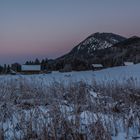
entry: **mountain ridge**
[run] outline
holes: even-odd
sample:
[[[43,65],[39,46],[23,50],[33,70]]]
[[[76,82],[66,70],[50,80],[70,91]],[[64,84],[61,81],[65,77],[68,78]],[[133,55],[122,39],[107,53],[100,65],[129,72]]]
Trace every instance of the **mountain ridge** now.
[[[54,66],[56,70],[64,69],[66,65],[70,65],[66,67],[70,67],[71,66],[73,70],[84,70],[91,69],[90,66],[94,63],[98,63],[103,64],[104,67],[108,67],[119,66],[123,65],[124,61],[131,61],[135,63],[140,63],[140,37],[135,36],[129,37],[131,38],[126,38],[122,36],[116,34],[110,33],[101,33],[97,32],[97,33],[92,34],[82,41],[77,45],[68,53],[54,60],[53,66]]]
[[[70,56],[76,57],[80,55],[80,57],[85,55],[86,54],[90,56],[92,56],[94,51],[107,48],[111,47],[115,44],[119,42],[124,41],[126,38],[116,34],[112,33],[103,33],[105,32],[101,33],[97,32],[93,34],[92,34],[82,41],[77,45],[68,53],[56,59],[56,60],[63,59],[65,56],[66,58]]]

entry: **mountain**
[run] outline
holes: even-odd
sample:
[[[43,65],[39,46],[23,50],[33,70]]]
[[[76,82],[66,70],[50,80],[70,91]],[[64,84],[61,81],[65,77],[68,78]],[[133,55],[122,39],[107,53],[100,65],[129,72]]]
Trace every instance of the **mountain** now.
[[[54,61],[53,65],[56,69],[57,70],[65,68],[66,65],[71,65],[72,69],[75,70],[83,70],[90,69],[91,64],[96,63],[100,63],[104,65],[106,67],[118,66],[123,65],[124,61],[131,61],[135,63],[140,63],[140,38],[136,36],[126,39],[125,37],[111,33],[95,33],[86,38],[86,39],[73,48],[69,53],[58,58]],[[70,66],[67,66],[67,68],[69,67],[70,69]]]
[[[140,63],[140,37],[133,36],[133,37],[127,39],[114,45],[110,48],[104,50],[104,54],[102,58],[102,62],[105,64],[108,64],[106,63],[110,62],[110,65],[123,65],[121,64],[125,61],[131,61],[135,63]]]
[[[119,42],[124,41],[126,38],[119,35],[118,35],[111,33],[95,33],[93,34],[88,37],[83,41],[76,46],[67,54],[57,59],[65,59],[69,57],[84,57],[82,58],[92,57],[94,56],[94,52],[98,50],[105,49],[111,47],[115,44]]]
[[[131,46],[135,47],[137,46],[137,48],[140,44],[140,37],[136,36],[133,36],[129,38],[114,45],[112,46],[115,47],[133,47]]]

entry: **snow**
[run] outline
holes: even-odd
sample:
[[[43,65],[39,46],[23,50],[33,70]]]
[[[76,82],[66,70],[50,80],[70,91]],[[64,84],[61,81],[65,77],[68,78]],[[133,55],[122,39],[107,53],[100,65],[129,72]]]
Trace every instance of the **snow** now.
[[[99,39],[93,36],[91,36],[91,37],[87,39],[81,44],[77,47],[78,52],[81,48],[82,51],[87,45],[91,45],[88,47],[88,53],[93,52],[91,51],[95,50],[93,51],[98,50],[111,47],[113,44],[118,42],[118,41],[114,39],[113,41],[111,37],[111,39],[112,43],[108,42],[110,41]]]
[[[30,83],[31,87],[35,88],[40,85],[42,91],[44,86],[48,86],[51,84],[56,84],[54,83],[55,81],[57,86],[57,82],[68,84],[73,81],[78,82],[82,80],[91,85],[94,80],[98,82],[99,83],[111,83],[117,81],[121,83],[123,83],[127,81],[139,86],[140,82],[140,64],[135,64],[137,65],[122,66],[111,68],[104,69],[99,71],[84,71],[76,72],[76,71],[65,73],[61,73],[57,71],[55,71],[50,74],[27,75],[1,75],[0,78],[0,84],[3,83],[9,82],[13,83],[15,87],[18,91],[20,81],[22,78],[22,82],[29,83]],[[107,115],[100,113],[91,112],[87,110],[86,110],[80,113],[80,121],[81,125],[89,125],[92,123],[97,121],[98,117],[99,117],[104,121],[108,122],[110,116],[110,119],[112,116]],[[51,118],[49,113],[47,112],[51,111],[47,108],[53,109],[51,105],[46,107],[42,106],[39,106],[38,109],[27,110],[23,110],[25,113],[25,120],[26,120],[31,116],[29,116],[31,112],[35,113],[41,111],[39,112],[43,112],[44,116],[39,115],[38,120],[44,120],[44,122],[47,117],[47,123],[51,122]],[[73,105],[68,103],[66,100],[62,100],[60,104],[55,103],[59,109],[60,109],[61,113],[67,115],[63,117],[65,117],[69,116],[69,120],[74,120],[75,116],[73,115],[74,109]],[[112,140],[125,140],[126,138],[126,133],[121,130],[119,134],[116,136],[112,136]],[[94,98],[98,98],[99,94],[98,93],[94,91],[90,91],[90,97],[93,102],[94,102]],[[13,127],[10,121],[7,121],[4,125],[4,129],[11,128],[12,131]],[[14,114],[13,116],[13,120],[14,124],[17,124],[18,114]],[[122,128],[121,126],[122,122],[121,118],[118,118],[118,120],[115,120],[117,125],[119,124],[120,129]],[[7,130],[7,136],[12,137],[13,133],[9,130],[8,132]],[[134,134],[135,129],[134,128],[130,128],[130,133]],[[134,113],[130,109],[130,115],[127,119],[131,118],[131,117]],[[133,135],[130,135],[128,139],[128,140],[132,140]],[[7,89],[10,88],[8,84],[7,85]],[[135,79],[131,81],[128,80],[131,79]],[[16,135],[20,135],[20,131],[19,133]],[[136,135],[137,137],[137,133],[136,131]]]
[[[114,136],[113,135],[112,140],[140,140],[140,139],[139,135],[138,137],[132,137],[134,136],[127,137],[125,133],[120,133],[116,136]]]
[[[117,41],[119,40],[114,39],[116,38],[111,38],[111,40],[114,44],[119,42]]]
[[[127,66],[123,66],[111,68],[104,69],[99,71],[84,71],[78,72],[74,71],[72,72],[68,72],[67,75],[72,75],[69,77],[64,76],[66,75],[65,73],[53,72],[54,73],[47,75],[47,73],[44,77],[44,75],[37,75],[35,76],[38,79],[39,77],[41,78],[45,78],[43,79],[47,80],[45,81],[50,83],[55,80],[58,82],[65,82],[65,83],[73,81],[80,81],[82,80],[90,84],[93,80],[96,80],[98,82],[108,82],[117,81],[122,82],[126,81],[131,78],[132,78],[137,82],[139,83],[140,81],[140,64],[136,64],[136,65]],[[34,77],[34,76],[29,76],[30,77]],[[29,77],[28,76],[25,76],[25,77]]]
[[[139,83],[140,83],[140,64],[134,64],[136,65],[122,66],[111,68],[104,69],[97,71],[79,71],[81,72],[74,71],[65,73],[61,73],[57,71],[54,71],[50,74],[44,74],[26,75],[1,75],[0,78],[0,82],[4,81],[2,80],[7,80],[12,78],[13,80],[17,80],[17,81],[21,78],[32,83],[33,82],[39,83],[40,80],[44,82],[41,84],[48,85],[55,81],[57,82],[68,83],[74,81],[72,82],[77,82],[82,80],[88,83],[89,84],[95,80],[95,81],[100,82],[111,82],[116,81],[123,82],[133,78],[135,80],[136,84]]]
[[[96,96],[98,96],[96,92],[92,91],[90,91],[90,96],[96,98],[98,97]]]
[[[22,65],[22,69],[21,67],[22,71],[40,71],[41,70],[41,66],[39,65]]]
[[[101,47],[98,48],[99,50],[111,47],[113,44],[110,43],[106,41],[103,41],[99,43],[99,46]]]
[[[97,119],[98,119],[96,114],[89,111],[83,111],[80,116],[81,122],[81,123],[85,125],[89,125],[92,124],[92,123],[97,121]]]
[[[92,64],[93,67],[98,68],[102,68],[104,66],[101,64]]]
[[[119,133],[118,136],[113,136],[112,139],[115,140],[128,140],[130,139],[126,139],[126,134],[124,133]]]
[[[124,62],[125,67],[126,66],[133,65],[135,64],[132,62]]]

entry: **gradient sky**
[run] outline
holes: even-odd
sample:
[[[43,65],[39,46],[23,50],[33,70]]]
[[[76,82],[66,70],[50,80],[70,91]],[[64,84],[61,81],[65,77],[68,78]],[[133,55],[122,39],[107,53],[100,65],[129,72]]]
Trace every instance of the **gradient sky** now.
[[[0,64],[6,63],[19,62],[23,62],[28,59],[41,58],[47,57],[50,58],[55,58],[62,55],[70,50],[81,41],[91,34],[97,32],[111,32],[122,35],[128,37],[135,35],[140,36],[140,0],[0,0]]]

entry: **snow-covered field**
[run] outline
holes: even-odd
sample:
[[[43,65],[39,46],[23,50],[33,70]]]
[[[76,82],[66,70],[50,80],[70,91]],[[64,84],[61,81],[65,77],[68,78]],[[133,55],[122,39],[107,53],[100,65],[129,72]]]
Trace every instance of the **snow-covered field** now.
[[[44,84],[50,84],[50,83],[55,81],[59,82],[66,82],[66,83],[70,81],[79,81],[83,80],[88,83],[92,82],[94,80],[98,82],[107,82],[114,81],[123,82],[130,78],[132,78],[139,81],[140,77],[140,64],[135,64],[137,65],[126,66],[122,66],[111,68],[104,69],[99,71],[78,71],[80,72],[74,71],[72,72],[62,73],[55,71],[50,74],[46,74],[32,75],[24,75],[10,76],[12,75],[4,76],[0,76],[0,80],[11,79],[11,78],[14,79],[25,78],[32,81],[32,79],[34,79],[38,82],[40,79],[43,80]]]
[[[58,139],[62,138],[69,139],[77,139],[100,140],[126,140],[124,139],[133,140],[139,140],[140,134],[140,69],[140,64],[135,65],[110,68],[98,71],[91,71],[71,72],[65,73],[53,72],[50,74],[28,75],[4,75],[0,76],[0,139],[12,140],[13,139],[38,139],[45,140],[46,138],[51,139]],[[67,136],[64,134],[67,133]]]

